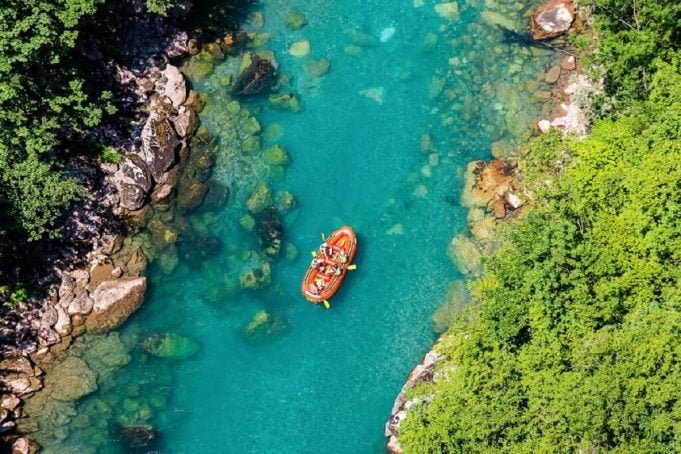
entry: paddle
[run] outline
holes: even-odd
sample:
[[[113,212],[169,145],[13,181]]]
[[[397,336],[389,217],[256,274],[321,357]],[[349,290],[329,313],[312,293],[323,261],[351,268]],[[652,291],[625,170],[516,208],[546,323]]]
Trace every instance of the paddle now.
[[[330,304],[328,300],[324,300],[323,302],[324,306],[326,309],[330,309]]]
[[[348,270],[355,270],[357,269],[357,265],[356,264],[352,264],[347,267]]]

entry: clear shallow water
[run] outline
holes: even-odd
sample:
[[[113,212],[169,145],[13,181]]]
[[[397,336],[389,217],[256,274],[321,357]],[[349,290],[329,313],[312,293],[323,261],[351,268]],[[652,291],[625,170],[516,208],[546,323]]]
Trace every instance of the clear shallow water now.
[[[266,1],[255,8],[265,15],[265,28],[244,27],[272,34],[265,48],[275,52],[281,73],[292,80],[287,90],[297,93],[304,109],[299,113],[276,111],[257,99],[241,103],[262,125],[262,148],[278,143],[288,151],[291,161],[282,177],[251,157],[246,167],[234,163],[242,151],[226,112],[230,102],[223,78],[235,60],[228,58],[217,65],[212,75],[195,83],[195,89],[209,95],[200,120],[217,139],[214,178],[231,187],[231,201],[218,211],[200,210],[189,218],[198,236],[216,236],[224,242],[220,254],[200,265],[184,261],[169,277],[154,266],[149,270],[152,284],[147,304],[124,326],[121,337],[132,359],[113,376],[98,377],[99,391],[78,403],[76,421],[60,436],[42,434],[48,453],[82,450],[119,451],[113,423],[152,423],[160,435],[154,449],[168,453],[237,452],[383,452],[383,426],[405,377],[435,340],[430,319],[451,281],[461,278],[444,253],[451,237],[465,230],[465,211],[457,204],[463,170],[469,160],[488,158],[492,141],[513,141],[527,129],[538,108],[529,104],[540,68],[547,66],[551,56],[502,43],[500,31],[480,18],[480,11],[500,11],[495,5],[476,2],[460,5],[460,17],[452,22],[437,15],[431,2],[393,1]],[[249,192],[261,181],[296,195],[296,208],[284,217],[284,241],[297,247],[299,256],[271,260],[272,283],[263,289],[233,293],[228,286],[253,260],[247,251],[260,251],[254,234],[239,226]],[[359,234],[358,270],[349,275],[328,311],[306,303],[299,293],[300,280],[321,235],[343,224],[353,225]],[[149,357],[137,347],[144,336],[157,332],[175,332],[197,341],[201,350],[188,360],[175,361]],[[284,327],[254,340],[243,333],[244,327],[263,308]],[[305,14],[309,25],[295,32],[283,25],[292,5]],[[504,18],[521,25],[528,2],[504,6]],[[311,53],[303,59],[287,55],[290,45],[301,38],[311,41]],[[305,63],[321,58],[330,60],[330,71],[322,77],[310,76]]]

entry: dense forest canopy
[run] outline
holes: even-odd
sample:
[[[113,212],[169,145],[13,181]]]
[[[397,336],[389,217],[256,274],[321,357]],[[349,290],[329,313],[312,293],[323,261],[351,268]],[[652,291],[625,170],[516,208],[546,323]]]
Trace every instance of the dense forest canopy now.
[[[587,139],[563,138],[556,132],[536,138],[522,162],[528,186],[536,200],[510,233],[506,246],[487,260],[485,277],[471,284],[474,303],[450,328],[437,349],[447,358],[439,365],[442,378],[413,392],[429,403],[414,406],[400,428],[400,442],[407,453],[482,452],[596,452],[675,452],[681,450],[681,195],[681,56],[678,51],[681,10],[677,1],[625,0],[598,0],[593,2],[595,43],[591,62],[601,62],[616,110],[596,122]]]
[[[60,218],[70,204],[86,195],[86,190],[74,176],[64,169],[74,155],[84,155],[92,159],[99,159],[105,144],[91,144],[84,140],[85,134],[115,112],[111,92],[102,89],[100,81],[92,79],[93,59],[88,58],[82,45],[83,35],[98,15],[103,13],[114,0],[7,0],[0,3],[0,206],[3,214],[0,223],[0,288],[10,280],[9,276],[41,239],[60,236]],[[149,0],[148,7],[152,12],[164,14],[177,4],[177,0]]]

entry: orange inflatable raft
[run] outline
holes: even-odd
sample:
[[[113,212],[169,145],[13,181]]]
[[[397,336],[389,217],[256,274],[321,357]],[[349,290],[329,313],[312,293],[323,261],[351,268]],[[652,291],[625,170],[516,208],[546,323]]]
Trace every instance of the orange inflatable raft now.
[[[340,286],[348,270],[356,268],[352,263],[356,251],[357,241],[354,230],[348,226],[343,226],[332,233],[320,247],[319,251],[313,253],[313,259],[303,279],[301,288],[303,296],[311,302],[316,304],[323,303],[328,309],[329,305],[328,300],[334,295]]]

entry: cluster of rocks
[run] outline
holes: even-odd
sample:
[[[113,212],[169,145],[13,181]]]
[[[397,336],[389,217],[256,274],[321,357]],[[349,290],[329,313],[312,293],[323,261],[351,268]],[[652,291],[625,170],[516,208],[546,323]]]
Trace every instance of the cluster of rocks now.
[[[31,300],[20,305],[4,320],[1,332],[3,361],[0,365],[0,433],[10,442],[17,437],[10,433],[22,416],[22,401],[31,397],[48,385],[51,374],[44,374],[41,365],[50,364],[62,354],[75,338],[85,332],[102,333],[119,327],[143,302],[148,281],[144,275],[149,259],[140,244],[132,242],[124,234],[126,228],[132,231],[144,224],[144,210],[151,201],[162,203],[176,197],[180,157],[187,154],[187,144],[198,126],[196,111],[200,104],[197,93],[187,90],[184,76],[169,60],[187,54],[189,45],[186,33],[165,29],[165,38],[147,46],[136,44],[136,48],[144,50],[141,57],[128,65],[117,63],[112,69],[120,86],[131,86],[136,105],[142,105],[148,113],[127,137],[110,136],[103,127],[100,136],[116,143],[116,148],[126,154],[120,164],[104,163],[95,169],[76,162],[73,169],[98,184],[90,188],[94,195],[73,210],[65,225],[66,244],[77,242],[80,249],[63,251],[61,256],[53,262],[57,284],[52,284],[48,301]],[[36,445],[24,437],[14,440],[14,452],[35,452]],[[72,359],[69,365],[52,381],[66,383],[69,370],[79,370]],[[78,396],[85,395],[97,388],[93,378]],[[141,27],[137,39],[144,39]],[[188,201],[190,207],[197,201]]]

